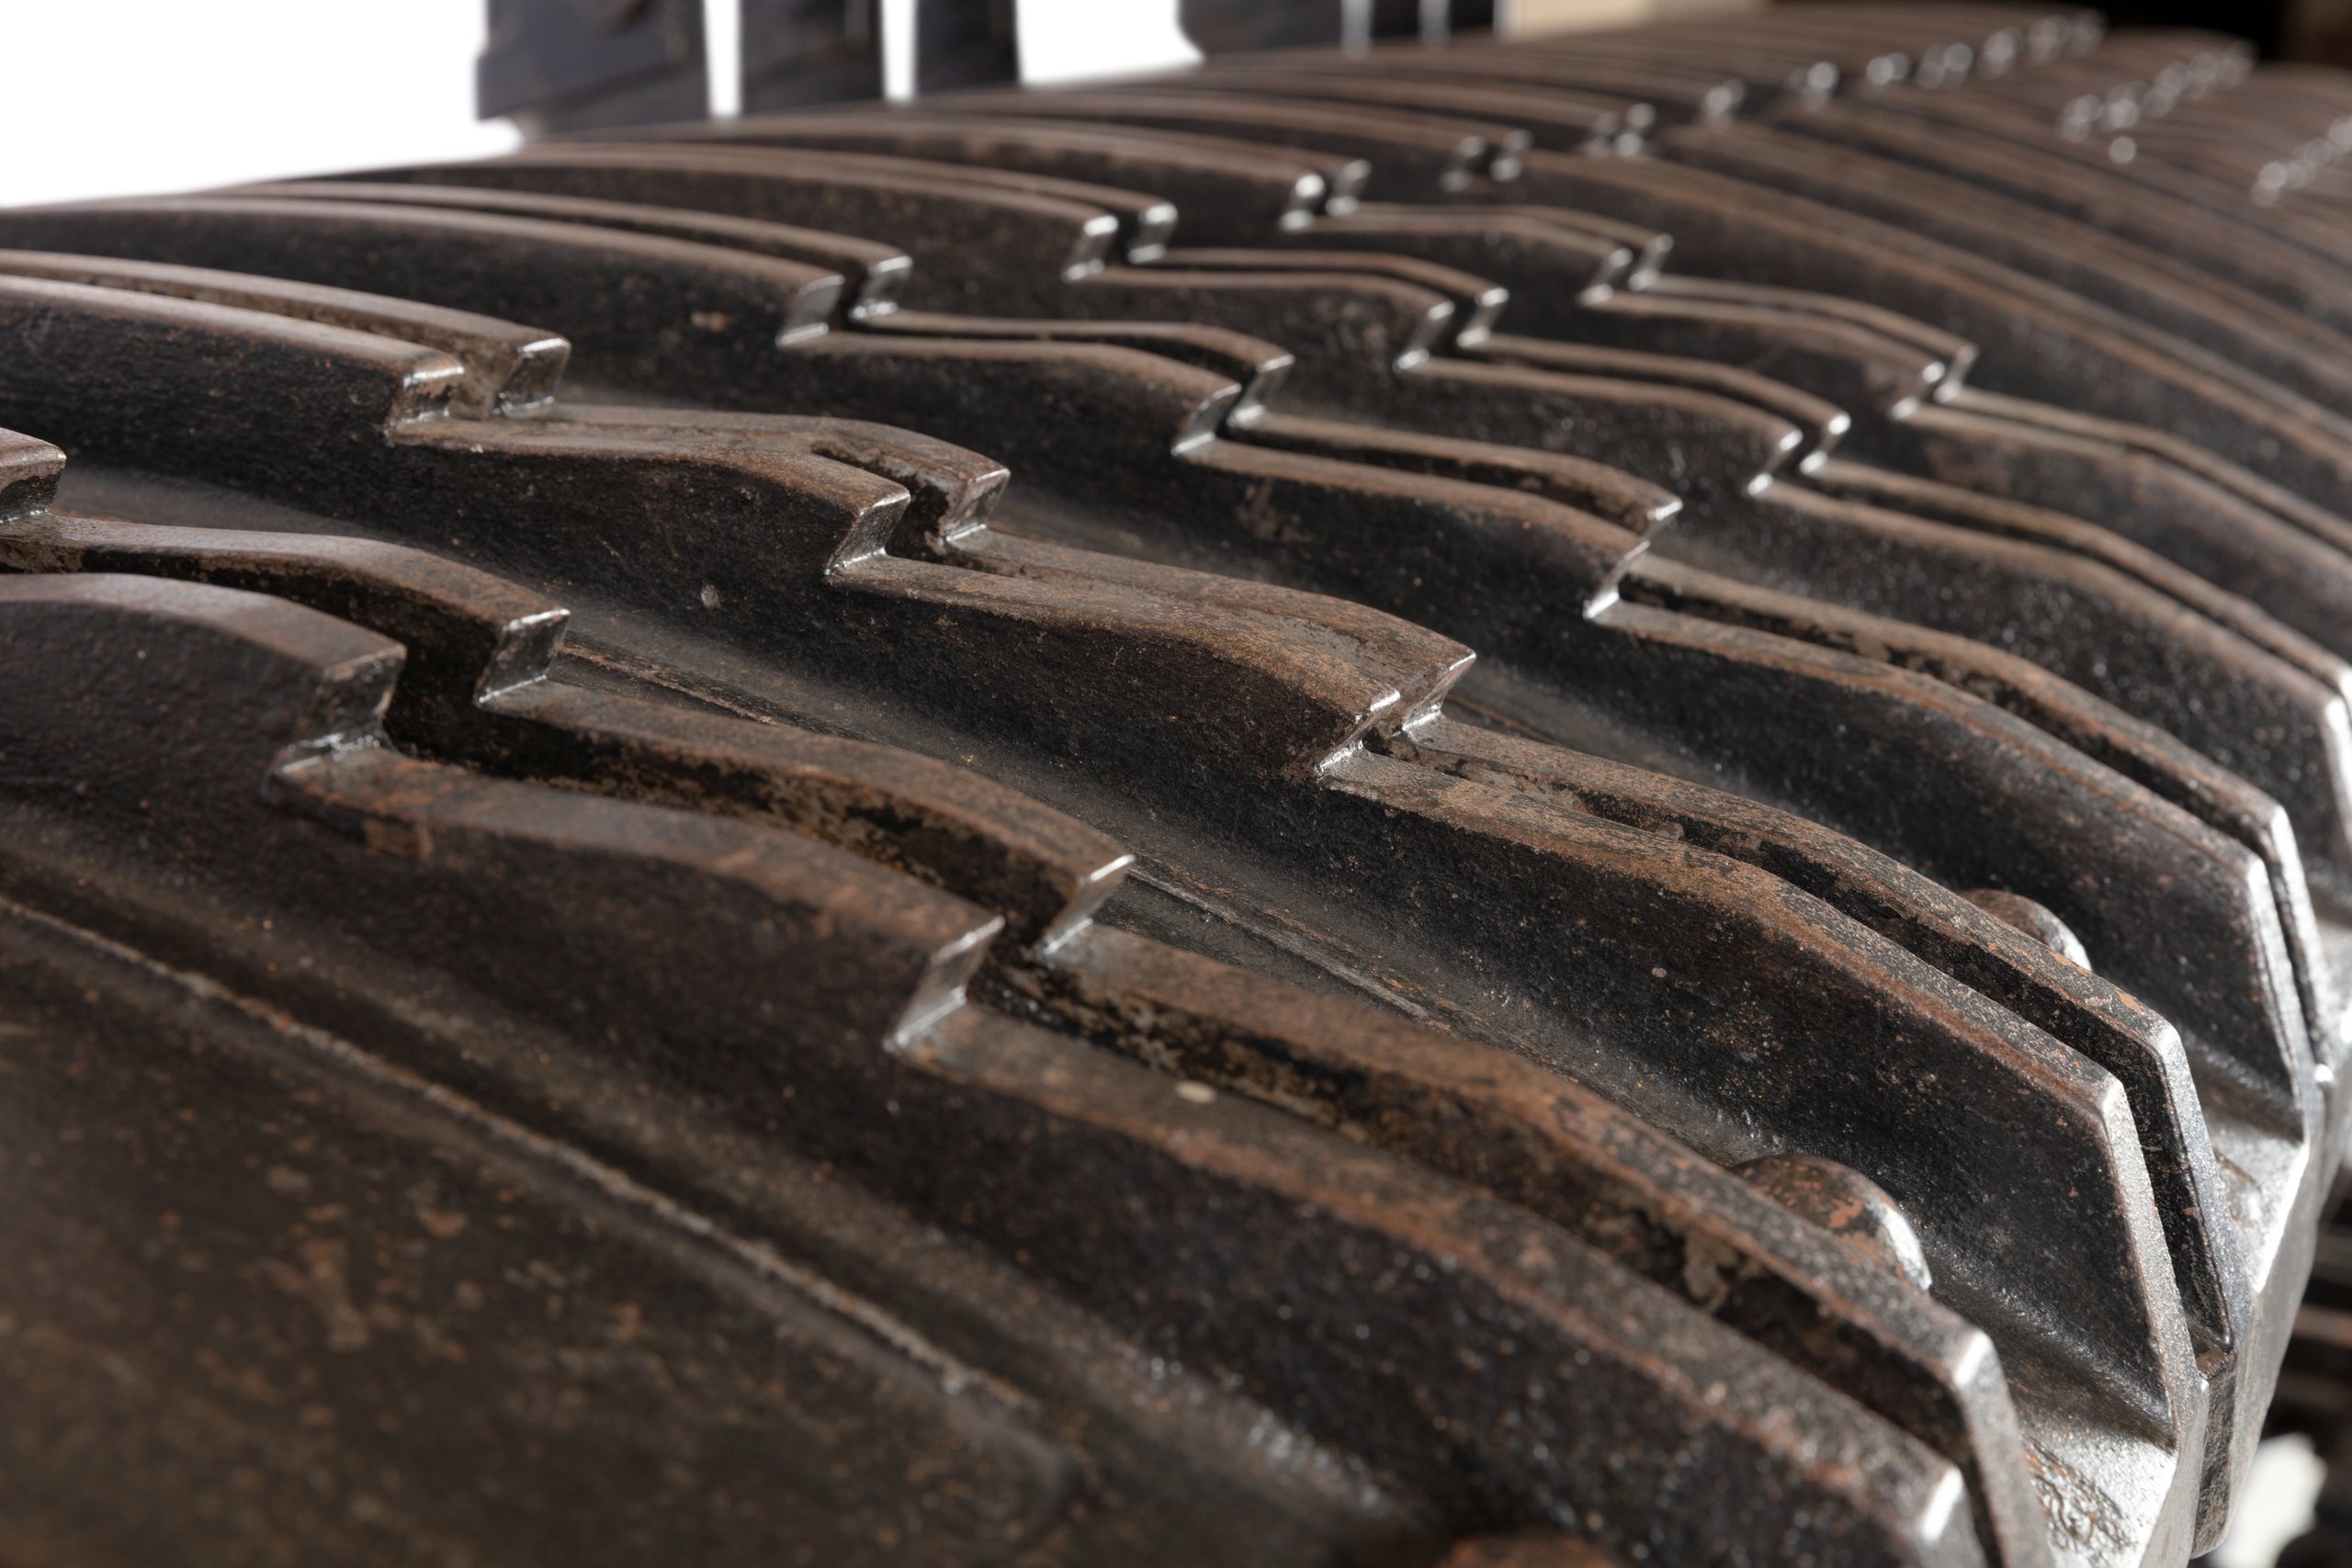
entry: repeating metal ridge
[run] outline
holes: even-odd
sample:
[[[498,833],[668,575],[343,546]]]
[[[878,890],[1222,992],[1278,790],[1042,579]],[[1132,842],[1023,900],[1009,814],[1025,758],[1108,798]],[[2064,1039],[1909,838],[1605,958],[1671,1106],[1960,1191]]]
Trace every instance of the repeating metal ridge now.
[[[1,213],[0,630],[21,674],[0,715],[0,963],[24,1009],[0,1055],[28,1220],[3,1232],[2,1428],[23,1452],[95,1430],[118,1464],[0,1483],[9,1527],[52,1553],[138,1562],[229,1468],[308,1551],[395,1562],[453,1541],[480,1559],[765,1561],[783,1539],[834,1561],[2177,1564],[2221,1539],[2271,1401],[2343,1145],[2352,881],[2352,391],[2342,373],[2352,86],[2189,31],[2113,32],[2070,6],[1826,4],[1576,39],[1226,51],[1193,73],[1051,92],[985,91],[992,34],[922,67],[947,95],[535,142],[512,157]],[[96,1125],[155,1156],[110,1183],[82,1143]]]

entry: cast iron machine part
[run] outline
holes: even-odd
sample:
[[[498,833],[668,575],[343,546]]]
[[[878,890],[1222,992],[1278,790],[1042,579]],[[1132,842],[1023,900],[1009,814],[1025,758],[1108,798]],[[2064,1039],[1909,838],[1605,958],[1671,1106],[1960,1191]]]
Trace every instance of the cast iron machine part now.
[[[1188,75],[1057,93],[953,90],[876,105],[831,63],[737,121],[645,127],[675,51],[632,108],[567,78],[581,136],[494,160],[0,214],[1,619],[20,675],[0,709],[0,944],[17,1008],[0,1047],[16,1206],[0,1308],[3,1548],[96,1562],[323,1556],[340,1561],[1253,1562],[2179,1562],[2220,1539],[2278,1382],[2344,1139],[2345,938],[2352,932],[2352,452],[2338,175],[2352,87],[2195,33],[2113,34],[2071,8],[1791,6],[1749,17],[1504,46],[1419,6],[1405,42],[1222,52]]]

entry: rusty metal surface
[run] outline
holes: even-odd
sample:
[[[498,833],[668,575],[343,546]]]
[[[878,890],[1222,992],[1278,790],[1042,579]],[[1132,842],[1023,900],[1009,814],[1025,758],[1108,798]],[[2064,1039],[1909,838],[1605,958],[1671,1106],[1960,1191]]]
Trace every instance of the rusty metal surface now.
[[[1196,9],[1216,57],[1192,76],[1056,92],[938,92],[911,106],[820,112],[785,68],[870,62],[833,11],[775,7],[817,42],[759,56],[790,112],[537,143],[508,158],[1,213],[0,468],[0,849],[1,1353],[0,1560],[148,1562],[195,1539],[203,1561],[2178,1564],[2221,1538],[2275,1392],[2326,1360],[2303,1291],[2342,1148],[2352,861],[2352,417],[2342,173],[2352,88],[2198,33],[2112,33],[2065,7],[1854,4],[1503,46],[1417,7],[1357,7],[1385,42],[1343,53],[1351,11]],[[973,71],[1002,73],[1001,15],[971,30]]]

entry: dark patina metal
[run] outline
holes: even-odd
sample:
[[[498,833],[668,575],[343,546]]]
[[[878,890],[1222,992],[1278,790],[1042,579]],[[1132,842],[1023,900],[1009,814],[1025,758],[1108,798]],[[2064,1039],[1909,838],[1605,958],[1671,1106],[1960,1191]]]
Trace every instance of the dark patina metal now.
[[[2177,1564],[2220,1538],[2286,1357],[2324,1365],[2329,1321],[2295,1314],[2341,1148],[2346,1004],[2333,970],[2352,923],[2352,415],[2342,171],[2352,90],[2191,33],[2109,36],[2072,9],[1846,5],[1505,47],[1385,5],[1345,53],[1349,9],[1226,19],[1197,74],[1060,93],[971,92],[1007,69],[1010,13],[948,17],[967,48],[917,105],[818,112],[876,57],[834,9],[770,7],[809,48],[746,51],[776,113],[244,189],[1,211],[0,449],[0,975],[7,977],[0,1357],[0,1545],[71,1561],[578,1562]],[[635,38],[661,6],[565,21]]]

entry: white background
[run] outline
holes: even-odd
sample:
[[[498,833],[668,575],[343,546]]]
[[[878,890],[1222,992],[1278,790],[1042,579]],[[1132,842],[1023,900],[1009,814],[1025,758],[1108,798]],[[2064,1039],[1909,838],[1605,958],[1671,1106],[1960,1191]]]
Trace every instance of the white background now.
[[[397,161],[489,154],[517,143],[511,126],[474,120],[472,70],[484,28],[482,0],[17,0],[4,6],[9,133],[0,157],[0,204],[170,190]]]
[[[0,205],[176,190],[390,163],[495,153],[517,144],[510,125],[474,119],[473,64],[485,28],[481,0],[0,0],[0,50],[6,53],[9,135],[0,159]],[[1174,0],[1024,0],[1019,11],[1023,57],[1032,82],[1148,69],[1197,58],[1175,28]],[[734,30],[710,27],[715,54],[725,55]],[[890,16],[911,8],[911,0],[883,0],[887,26]]]

